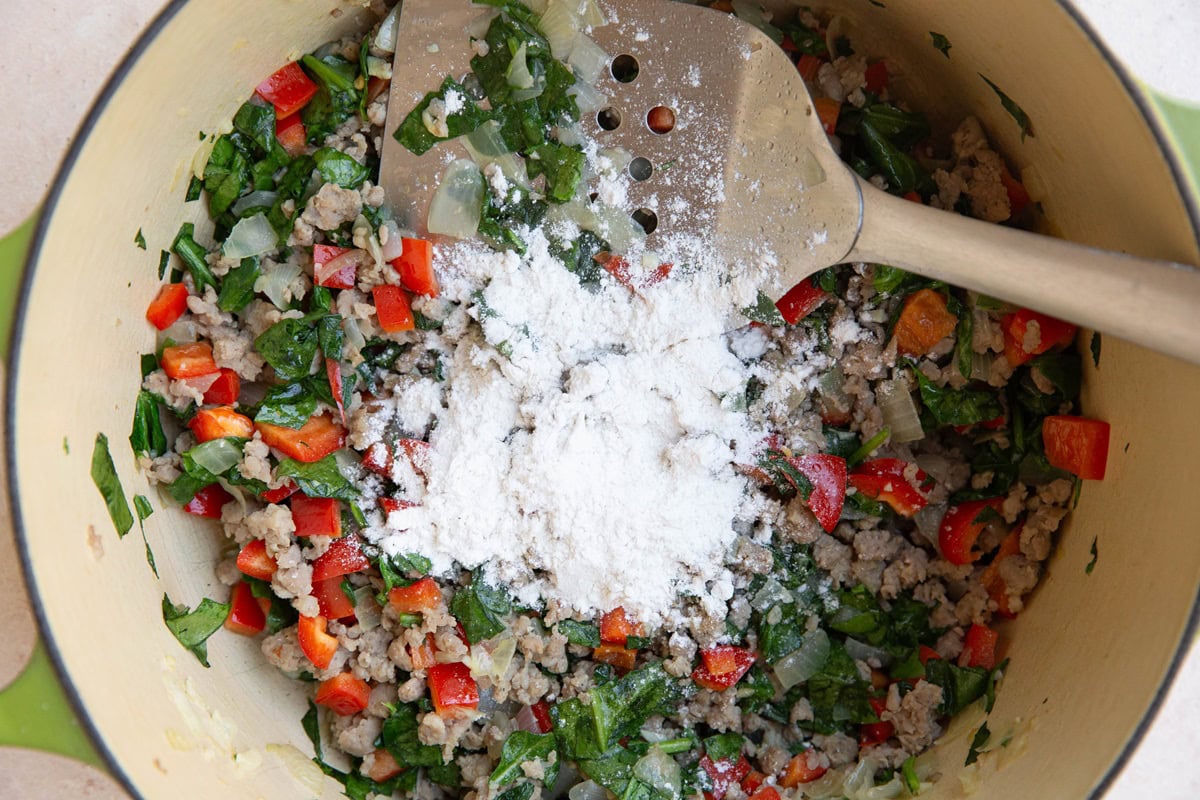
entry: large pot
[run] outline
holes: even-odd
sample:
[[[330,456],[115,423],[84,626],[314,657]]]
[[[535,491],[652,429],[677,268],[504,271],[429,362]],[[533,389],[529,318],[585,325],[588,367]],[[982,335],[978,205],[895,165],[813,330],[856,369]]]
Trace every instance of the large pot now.
[[[149,571],[137,533],[119,542],[88,474],[96,432],[107,433],[128,495],[148,492],[124,443],[139,375],[136,355],[155,344],[142,312],[156,289],[158,250],[168,246],[183,217],[201,219],[201,204],[182,205],[198,131],[211,131],[229,119],[260,78],[285,61],[361,26],[362,3],[332,0],[173,1],[126,60],[89,116],[53,189],[29,264],[11,357],[8,453],[17,527],[50,651],[102,752],[135,794],[156,798],[337,796],[336,787],[304,788],[273,743],[309,749],[298,723],[305,707],[305,691],[263,662],[255,642],[226,634],[210,640],[211,669],[205,669],[175,642],[160,620],[162,594],[193,605],[204,595],[224,596],[211,571],[222,538],[209,525],[174,510],[160,510],[145,525],[162,581]],[[1103,791],[1148,724],[1196,624],[1200,548],[1193,499],[1200,370],[1108,338],[1098,370],[1087,363],[1085,409],[1114,426],[1108,479],[1087,486],[1030,607],[1009,626],[1011,664],[990,727],[1017,731],[1003,757],[988,760],[978,798],[1082,797]],[[892,56],[900,91],[946,126],[974,112],[1018,168],[1036,164],[1048,217],[1066,238],[1152,257],[1198,263],[1196,207],[1183,188],[1177,162],[1137,91],[1068,7],[1050,0],[918,0],[882,5],[848,0],[841,3],[859,50]],[[955,796],[967,736],[943,745],[943,780],[929,798]],[[987,75],[1028,113],[1035,135],[1025,138],[981,75]],[[930,45],[930,30],[944,34],[953,45],[949,59]],[[130,243],[139,227],[151,246],[146,252]],[[1085,570],[1095,540],[1100,559],[1090,575]]]

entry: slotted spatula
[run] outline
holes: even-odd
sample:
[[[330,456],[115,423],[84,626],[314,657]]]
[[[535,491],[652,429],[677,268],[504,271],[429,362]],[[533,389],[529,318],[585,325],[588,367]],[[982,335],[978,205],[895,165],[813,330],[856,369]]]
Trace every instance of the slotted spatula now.
[[[647,241],[675,232],[708,235],[730,263],[765,252],[777,257],[780,271],[775,296],[829,265],[858,261],[887,264],[1035,309],[1200,364],[1200,271],[1179,264],[1141,259],[989,224],[894,197],[865,182],[844,165],[829,144],[804,83],[790,58],[763,33],[731,15],[667,0],[605,0],[609,24],[592,30],[591,37],[619,63],[601,78],[599,87],[610,106],[586,123],[603,147],[622,147],[639,160],[633,168],[645,179],[631,183],[628,211],[656,228]],[[464,0],[405,0],[401,13],[380,178],[401,224],[423,235],[431,197],[448,162],[466,154],[454,141],[418,157],[396,142],[391,134],[413,108],[449,74],[459,79],[470,71],[469,27],[487,9]],[[674,127],[667,133],[653,132],[647,118],[661,131],[663,112],[674,113]]]

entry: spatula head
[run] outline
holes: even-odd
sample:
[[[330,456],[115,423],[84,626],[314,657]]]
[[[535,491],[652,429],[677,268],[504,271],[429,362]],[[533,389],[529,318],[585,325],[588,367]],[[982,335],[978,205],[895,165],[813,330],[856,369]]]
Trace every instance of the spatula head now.
[[[666,0],[611,0],[601,5],[610,23],[587,31],[611,58],[596,88],[609,99],[606,108],[583,118],[584,132],[602,147],[621,147],[634,157],[625,211],[654,229],[645,243],[650,250],[673,233],[704,237],[731,262],[751,258],[772,258],[778,263],[779,279],[768,291],[778,296],[802,278],[843,259],[852,248],[861,224],[861,198],[857,182],[831,147],[802,80],[790,58],[767,35],[729,14]],[[417,157],[390,135],[428,92],[438,89],[446,75],[465,76],[473,53],[468,30],[489,9],[463,0],[405,0],[400,20],[380,178],[401,224],[424,236],[430,200],[448,163],[467,154],[458,142],[446,142]]]

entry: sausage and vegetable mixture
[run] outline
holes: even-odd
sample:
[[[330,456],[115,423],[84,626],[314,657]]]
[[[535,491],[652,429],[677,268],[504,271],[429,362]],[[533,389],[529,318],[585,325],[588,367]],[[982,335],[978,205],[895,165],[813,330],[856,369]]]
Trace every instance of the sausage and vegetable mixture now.
[[[449,80],[407,116],[396,137],[417,154],[460,136],[474,157],[451,165],[458,200],[430,228],[457,235],[415,239],[394,220],[377,178],[398,18],[382,3],[373,29],[316,50],[267,77],[221,133],[205,133],[186,200],[212,222],[183,224],[161,266],[162,287],[145,316],[160,333],[158,351],[145,355],[131,443],[161,499],[221,525],[229,547],[215,571],[229,593],[190,608],[164,598],[163,617],[180,642],[207,665],[206,639],[221,629],[258,640],[266,660],[313,689],[304,720],[319,766],[352,796],[607,800],[879,798],[915,795],[939,776],[925,754],[955,715],[976,704],[990,712],[1005,661],[1004,621],[1022,613],[1082,480],[1103,478],[1108,425],[1078,416],[1081,369],[1074,325],[880,264],[843,264],[802,282],[779,299],[731,305],[740,320],[715,338],[738,383],[704,409],[754,434],[736,445],[711,435],[661,461],[663,470],[717,453],[713,479],[734,488],[735,511],[707,577],[663,607],[572,605],[558,565],[525,553],[530,569],[504,571],[443,556],[420,531],[461,394],[482,369],[510,377],[541,345],[493,333],[505,311],[487,276],[461,268],[468,247],[476,264],[534,265],[588,303],[651,303],[690,273],[647,255],[641,231],[595,210],[594,180],[626,170],[630,161],[588,140],[603,101],[588,29],[605,20],[594,0],[487,0],[467,81]],[[1003,225],[1032,226],[1040,210],[973,117],[945,137],[889,90],[889,60],[858,52],[829,19],[802,8],[788,20],[749,15],[794,58],[831,140],[852,169],[896,196]],[[627,563],[603,566],[637,578],[639,553],[627,552]],[[517,429],[496,438],[505,447],[537,432]],[[713,13],[744,11],[746,4],[717,2]],[[621,496],[595,500],[619,511]],[[972,754],[992,744],[977,734]]]

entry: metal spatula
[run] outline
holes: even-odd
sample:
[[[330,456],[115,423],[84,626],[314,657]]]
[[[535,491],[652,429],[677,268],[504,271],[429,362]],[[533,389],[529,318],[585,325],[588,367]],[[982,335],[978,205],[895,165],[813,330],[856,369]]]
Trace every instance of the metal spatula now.
[[[598,86],[611,105],[587,123],[605,147],[622,147],[638,159],[641,179],[629,191],[629,212],[656,229],[647,243],[672,231],[706,233],[732,264],[755,253],[771,252],[779,259],[777,294],[824,267],[845,262],[884,263],[1020,304],[1194,362],[1200,362],[1200,271],[1181,265],[1135,258],[982,222],[896,198],[863,181],[843,164],[828,142],[803,81],[789,57],[762,32],[728,14],[665,0],[607,0],[604,7],[612,24],[594,29],[591,37],[614,58],[614,67]],[[390,135],[428,91],[436,90],[446,75],[465,76],[472,54],[467,30],[482,8],[464,0],[404,0],[382,157],[381,180],[402,224],[422,234],[433,192],[448,161],[462,154],[451,142],[417,158]],[[674,114],[674,127],[664,134],[652,131],[647,117],[662,131],[663,108]]]

